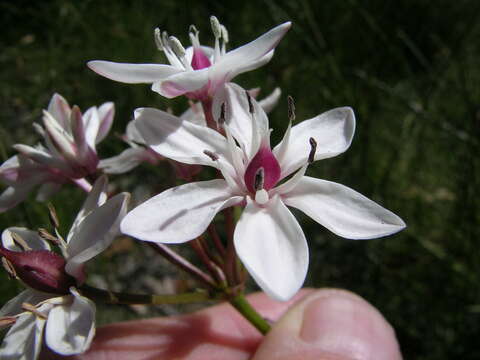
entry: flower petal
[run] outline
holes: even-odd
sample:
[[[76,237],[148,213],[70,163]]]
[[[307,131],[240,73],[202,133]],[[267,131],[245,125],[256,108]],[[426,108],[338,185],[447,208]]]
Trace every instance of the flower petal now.
[[[45,338],[47,346],[59,354],[66,355],[79,354],[85,352],[89,348],[95,333],[95,304],[87,298],[80,295],[75,289],[71,288],[73,302],[54,306],[48,316],[45,332]]]
[[[212,65],[211,71],[213,79],[226,78],[226,82],[238,74],[255,68],[262,65],[267,62],[273,54],[269,54],[276,46],[290,28],[292,23],[287,22],[277,26],[261,36],[249,43],[233,50],[222,56],[218,62]]]
[[[263,207],[258,206],[254,201],[249,200],[245,209],[235,229],[234,242],[237,253],[245,266],[260,287],[271,297],[277,300],[285,301],[289,299],[299,290],[303,283],[307,272],[309,256],[306,240],[302,230],[295,218],[282,202],[277,195]]]
[[[7,302],[0,310],[0,317],[7,316],[12,316],[17,315],[23,312],[22,303],[29,303],[35,305],[51,297],[53,295],[44,293],[32,289],[28,289],[23,291],[18,295],[12,299]]]
[[[172,98],[191,92],[198,90],[209,83],[209,68],[204,68],[204,69],[189,71],[183,71],[168,77],[161,81],[155,82],[152,86],[152,90],[167,98]]]
[[[125,83],[152,83],[159,81],[179,72],[181,70],[169,65],[161,64],[143,64],[119,63],[97,60],[87,62],[88,67],[95,72],[109,79]]]
[[[107,102],[103,104],[98,108],[99,127],[95,142],[97,144],[103,140],[106,137],[110,130],[112,125],[115,112],[115,107],[113,102]]]
[[[317,160],[333,157],[347,150],[351,143],[355,128],[355,117],[352,109],[348,107],[343,107],[328,111],[311,119],[302,122],[292,127],[289,136],[285,136],[283,140],[275,147],[273,151],[279,162],[282,169],[282,178],[287,176],[302,166],[306,163],[311,149],[309,142],[310,137],[314,138],[318,145],[316,150],[314,159]]]
[[[67,101],[60,94],[56,93],[52,96],[47,111],[52,115],[63,128],[67,128],[69,123],[70,113],[71,109]]]
[[[146,148],[140,146],[133,148],[128,148],[118,155],[107,159],[101,160],[98,167],[108,174],[120,174],[125,173],[131,170],[139,165],[146,160],[149,152]]]
[[[67,248],[68,259],[65,268],[66,272],[78,279],[81,278],[81,269],[84,263],[106,249],[119,233],[119,225],[126,213],[127,209],[127,203],[130,195],[126,193],[122,193],[113,197],[100,207],[90,212],[82,221],[75,230],[69,240]]]
[[[231,158],[226,139],[219,133],[209,128],[194,124],[162,111],[151,108],[136,109],[138,116],[135,121],[135,126],[148,145],[155,151],[161,155],[177,161],[189,164],[208,165],[219,169],[219,162],[223,163],[231,168],[233,161]],[[219,156],[219,161],[214,161],[203,152],[207,150]]]
[[[28,194],[37,183],[34,183],[30,181],[18,186],[12,187],[14,186],[7,187],[0,195],[0,213],[4,212],[14,207],[27,198]]]
[[[17,245],[18,244],[14,241],[12,233],[14,233],[22,238],[29,247],[33,250],[50,250],[50,246],[49,243],[41,238],[36,231],[33,231],[23,227],[9,227],[3,231],[1,237],[3,246],[8,249],[14,251],[22,251],[23,249]]]
[[[137,238],[141,240],[162,243],[182,243],[193,239],[204,232],[216,214],[222,209],[240,202],[243,198],[232,194],[230,188],[224,180],[217,179],[215,180],[190,183],[169,189],[143,203],[127,214],[121,224],[121,229],[123,233]]]
[[[265,113],[269,113],[274,109],[278,102],[282,93],[280,88],[276,87],[268,96],[258,101],[259,105],[261,106]]]
[[[45,320],[31,313],[26,313],[18,318],[16,322],[10,329],[3,340],[0,350],[0,358],[4,360],[28,360],[37,359],[41,350],[42,340],[42,335],[45,324]]]
[[[381,237],[393,234],[407,227],[402,219],[393,213],[357,192],[343,185],[336,183],[304,176],[293,190],[283,196],[285,204],[297,208],[325,227],[339,236],[350,239],[368,239]]]

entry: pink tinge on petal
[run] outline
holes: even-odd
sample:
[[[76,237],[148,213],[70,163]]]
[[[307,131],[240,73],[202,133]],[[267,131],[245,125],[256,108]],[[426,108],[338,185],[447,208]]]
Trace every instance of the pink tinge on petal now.
[[[255,185],[256,177],[262,167],[263,169],[263,189],[268,190],[275,186],[278,181],[279,181],[281,173],[280,165],[269,147],[262,146],[250,162],[244,174],[244,181],[247,188],[252,194],[256,192]]]
[[[194,70],[198,70],[212,66],[211,65],[211,63],[209,59],[201,48],[194,48],[193,50],[193,54],[191,62],[191,65]]]

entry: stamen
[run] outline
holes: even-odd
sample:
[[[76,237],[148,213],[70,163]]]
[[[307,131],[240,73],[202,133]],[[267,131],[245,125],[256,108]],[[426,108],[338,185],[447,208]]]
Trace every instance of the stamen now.
[[[2,257],[2,264],[8,275],[13,279],[19,278],[18,277],[14,268],[12,264],[9,260],[4,257]]]
[[[0,317],[0,328],[1,328],[5,326],[9,326],[15,324],[17,318],[13,316],[6,316],[4,317]]]
[[[223,40],[225,44],[229,42],[229,37],[228,32],[225,26],[223,25],[221,25],[221,35]]]
[[[169,39],[169,43],[174,53],[181,59],[185,57],[186,51],[182,44],[181,43],[176,37],[172,36],[170,36]]]
[[[190,25],[189,30],[189,36],[193,47],[196,48],[200,48],[199,33],[199,32],[195,26],[194,25]]]
[[[11,235],[15,243],[22,248],[23,251],[28,251],[32,250],[31,248],[20,235],[14,232],[11,232]]]
[[[162,39],[162,35],[160,30],[158,27],[154,29],[154,40],[156,45],[158,49],[158,50],[163,51],[164,49],[164,45]]]
[[[222,34],[221,27],[221,25],[219,21],[215,16],[211,16],[210,19],[211,27],[215,38],[220,38]]]
[[[32,312],[34,314],[38,317],[43,319],[47,319],[47,316],[38,310],[37,307],[29,303],[24,302],[23,304],[22,302],[22,308],[26,311]]]
[[[293,98],[292,98],[289,94],[287,98],[288,104],[288,117],[291,122],[293,122],[294,121],[296,116],[295,111],[295,106]]]
[[[220,116],[218,120],[219,125],[224,125],[226,117],[226,104],[224,103],[222,103],[220,112]]]
[[[51,223],[54,228],[59,228],[60,226],[60,225],[56,211],[53,205],[54,204],[48,203],[49,214],[49,218]]]
[[[264,188],[264,184],[265,172],[263,167],[260,167],[257,171],[255,175],[254,182],[254,188],[256,191],[260,190]]]
[[[214,153],[208,150],[204,150],[203,153],[209,157],[213,161],[217,161],[219,159],[218,155],[217,155]]]
[[[248,91],[245,91],[245,93],[247,97],[249,107],[249,111],[252,115],[254,113],[254,109],[251,96],[250,95]]]
[[[313,137],[310,137],[309,141],[311,148],[308,158],[308,163],[312,163],[314,160],[314,158],[317,146],[317,143]]]
[[[43,239],[47,241],[49,241],[55,244],[56,245],[60,245],[60,240],[56,237],[43,228],[39,228],[38,231],[37,230],[39,236]]]

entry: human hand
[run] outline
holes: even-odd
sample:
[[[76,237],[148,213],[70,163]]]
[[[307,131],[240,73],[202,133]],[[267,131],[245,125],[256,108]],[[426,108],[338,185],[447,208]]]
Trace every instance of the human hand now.
[[[276,321],[270,332],[264,338],[228,304],[221,304],[190,314],[168,318],[158,318],[112,324],[99,328],[91,349],[85,354],[72,357],[79,360],[105,359],[107,360],[168,359],[185,360],[319,360],[349,360],[356,359],[369,360],[376,359],[397,360],[402,359],[394,331],[379,312],[359,296],[343,290],[327,289],[318,290],[304,289],[289,302],[275,302],[262,293],[248,295],[248,300],[264,317]],[[55,358],[52,353],[44,354],[45,359]]]

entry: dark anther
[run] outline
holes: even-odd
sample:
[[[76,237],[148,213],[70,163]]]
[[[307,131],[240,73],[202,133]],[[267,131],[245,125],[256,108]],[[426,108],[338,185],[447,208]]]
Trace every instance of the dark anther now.
[[[219,157],[214,153],[208,150],[204,150],[203,153],[209,157],[210,157],[212,161],[217,161]]]
[[[293,98],[292,98],[289,94],[287,98],[288,104],[288,117],[291,122],[293,122],[294,121],[296,116],[295,113],[295,106]]]
[[[249,111],[252,115],[254,113],[254,109],[251,96],[250,95],[248,91],[245,91],[247,98],[249,107]]]
[[[257,171],[255,175],[254,182],[254,189],[257,191],[263,189],[264,185],[264,168],[262,167],[260,167]]]
[[[314,158],[317,146],[317,143],[313,137],[312,136],[309,140],[310,145],[311,147],[310,152],[308,158],[308,162],[311,163],[314,161]]]
[[[220,116],[218,120],[218,122],[221,126],[222,125],[225,123],[226,115],[226,107],[225,103],[222,103],[221,106]]]

